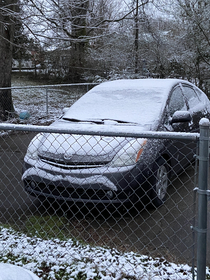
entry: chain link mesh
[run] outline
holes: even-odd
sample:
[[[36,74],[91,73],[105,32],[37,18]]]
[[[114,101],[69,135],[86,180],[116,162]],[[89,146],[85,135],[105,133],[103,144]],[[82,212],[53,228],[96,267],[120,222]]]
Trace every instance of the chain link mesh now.
[[[36,155],[36,142],[32,143],[30,159],[24,159],[29,143],[36,133],[25,131],[1,132],[0,143],[1,188],[0,221],[1,225],[0,240],[0,257],[2,262],[9,262],[23,266],[33,271],[42,279],[191,279],[192,275],[191,267],[192,263],[194,242],[191,226],[195,217],[193,191],[196,185],[197,170],[194,158],[196,145],[194,141],[166,140],[177,150],[170,149],[164,151],[164,156],[151,148],[150,152],[156,164],[151,164],[146,158],[141,166],[131,172],[130,163],[125,167],[121,167],[120,159],[109,151],[121,151],[128,160],[133,147],[129,144],[124,149],[122,144],[131,140],[124,137],[112,137],[75,135],[53,134],[41,142],[41,152]],[[160,172],[167,172],[167,179],[163,176],[160,180],[168,180],[168,187],[166,201],[161,188],[154,187]],[[145,139],[140,139],[139,158],[144,157],[142,149],[145,144]],[[161,139],[150,139],[147,143],[156,143],[160,145]],[[185,166],[181,171],[179,166]]]
[[[95,85],[87,83],[78,84],[42,85],[38,85],[34,82],[30,81],[30,83],[24,79],[23,84],[20,80],[13,77],[13,87],[11,88],[12,92],[13,101],[15,108],[16,114],[17,112],[19,118],[14,120],[10,117],[10,122],[17,121],[21,123],[41,124],[48,124],[63,114],[63,108],[69,107],[85,93]]]

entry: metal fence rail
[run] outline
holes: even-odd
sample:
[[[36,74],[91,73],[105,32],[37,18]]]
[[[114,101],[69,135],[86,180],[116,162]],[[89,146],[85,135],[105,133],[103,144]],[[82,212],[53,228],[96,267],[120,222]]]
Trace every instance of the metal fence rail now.
[[[0,162],[1,166],[0,213],[0,260],[20,265],[29,269],[35,273],[42,279],[193,279],[196,275],[199,280],[206,278],[206,264],[210,264],[210,259],[206,258],[207,220],[209,122],[204,120],[201,124],[201,133],[143,133],[132,127],[118,127],[114,129],[105,126],[95,129],[91,126],[72,125],[65,129],[58,129],[54,127],[24,125],[0,124]],[[138,139],[143,148],[145,139],[149,139],[147,143],[169,143],[167,147],[176,146],[180,156],[170,149],[166,148],[167,156],[159,165],[151,165],[148,161],[141,169],[145,182],[140,184],[140,176],[128,175],[128,168],[121,169],[116,158],[115,165],[106,158],[106,164],[102,163],[110,146],[118,149],[123,141],[132,139]],[[157,207],[157,198],[153,188],[154,182],[157,178],[160,165],[165,167],[167,174],[174,175],[168,178],[168,193],[166,201],[161,207]],[[37,133],[48,136],[44,141],[42,137],[31,143],[29,160],[25,157],[28,145]],[[132,176],[132,187],[127,193],[124,189],[118,190],[121,182],[128,183]],[[137,182],[140,187],[145,184],[148,189],[143,196],[135,188]],[[107,173],[114,170],[123,174],[116,181]],[[95,167],[92,160],[100,149],[103,155]],[[177,173],[178,165],[186,162],[185,168]],[[129,154],[133,147],[127,146],[123,155]],[[199,145],[199,153],[193,162],[192,157],[198,150]],[[182,149],[189,151],[181,159]],[[159,157],[151,147],[151,155]],[[37,155],[36,144],[42,151]],[[63,147],[66,152],[69,148],[69,154],[64,156]],[[199,199],[194,199],[195,190]],[[121,203],[113,203],[119,198]],[[58,158],[52,157],[53,152]],[[67,177],[70,183],[66,185]],[[172,165],[173,160],[177,163]]]
[[[39,118],[40,116],[45,117],[50,115],[58,117],[61,113],[60,108],[69,107],[81,96],[86,92],[96,85],[98,83],[73,83],[71,84],[59,84],[49,85],[27,86],[20,86],[8,87],[0,88],[0,90],[6,90],[8,89],[12,91],[13,101],[16,110],[19,114],[23,110],[27,110],[32,115],[37,114],[33,117]],[[58,107],[59,102],[59,108]]]

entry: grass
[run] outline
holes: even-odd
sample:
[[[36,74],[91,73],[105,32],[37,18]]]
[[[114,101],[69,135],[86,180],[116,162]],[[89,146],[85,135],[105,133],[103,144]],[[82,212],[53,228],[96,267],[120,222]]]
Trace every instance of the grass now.
[[[67,230],[68,226],[65,226],[68,219],[47,215],[42,217],[36,216],[30,216],[25,224],[25,234],[5,226],[0,227],[0,262],[15,264],[30,270],[39,276],[43,280],[71,280],[146,280],[155,279],[159,280],[166,279],[191,279],[191,266],[171,263],[164,258],[154,258],[132,252],[121,252],[114,248],[106,248],[99,246],[91,246],[75,239],[68,238],[71,234]],[[210,279],[210,274],[208,271],[206,279]]]
[[[65,240],[71,237],[67,228],[68,220],[64,217],[46,215],[48,216],[35,216],[37,215],[28,217],[25,223],[25,227],[24,232],[29,236],[35,236],[39,238],[46,239],[51,239],[56,237],[57,238],[61,240]]]
[[[51,122],[63,114],[62,110],[66,107],[69,107],[86,92],[87,88],[83,86],[79,86],[77,87],[63,87],[54,89],[50,88],[47,93],[45,88],[32,88],[16,89],[12,90],[12,94],[14,106],[18,116],[21,111],[26,110],[30,113],[30,118],[24,121],[31,124],[46,124],[46,118]],[[21,80],[14,76],[12,80],[12,87],[31,86],[37,86],[37,82],[30,80]],[[46,105],[46,92],[48,96],[48,115],[46,115],[47,108]],[[17,119],[13,120],[10,120],[10,122],[17,122]]]

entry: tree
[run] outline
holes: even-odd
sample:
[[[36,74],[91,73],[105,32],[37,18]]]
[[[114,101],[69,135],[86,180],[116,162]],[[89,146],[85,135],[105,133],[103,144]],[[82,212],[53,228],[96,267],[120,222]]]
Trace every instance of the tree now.
[[[120,71],[127,67],[127,59],[130,48],[127,46],[130,45],[130,40],[127,40],[130,36],[130,27],[124,22],[123,17],[124,14],[121,5],[118,1],[104,0],[92,1],[90,8],[90,16],[89,18],[87,35],[89,36],[89,42],[88,46],[86,50],[86,60],[89,67],[95,69],[99,69],[98,74],[106,75],[110,72]],[[129,31],[128,33],[127,27]]]
[[[130,31],[134,37],[134,28],[136,31],[136,36],[139,34],[138,27],[139,22],[138,15],[138,10],[153,0],[132,0],[128,3],[123,5],[124,2],[117,0],[114,1],[110,0],[52,0],[45,1],[37,0],[28,0],[25,10],[26,14],[30,15],[30,21],[25,23],[33,33],[34,37],[50,42],[50,46],[65,52],[68,48],[70,55],[66,57],[69,61],[69,67],[71,71],[70,76],[73,77],[74,81],[79,79],[90,61],[88,55],[93,54],[92,60],[95,61],[95,57],[102,61],[104,57],[103,52],[113,47],[107,44],[114,43],[114,39],[119,38],[122,34],[122,39],[125,38],[123,31],[125,22],[134,21],[135,17],[136,25],[134,26],[130,25]],[[137,49],[138,43],[138,38],[132,37],[133,46],[129,53],[136,52],[136,57],[135,61],[138,62],[138,53]],[[104,59],[105,68],[113,66],[112,61]],[[117,45],[120,41],[116,41],[113,48],[117,50]]]
[[[14,34],[14,27],[16,19],[16,14],[18,10],[18,0],[6,0],[4,1],[0,1],[0,55],[1,59],[0,68],[0,87],[3,88],[11,87],[11,82],[12,60],[12,54]],[[0,89],[0,119],[6,119],[11,112],[14,112],[14,109],[12,101],[11,90],[9,89]]]
[[[80,80],[80,69],[85,67],[85,51],[87,43],[86,37],[87,35],[87,14],[89,6],[89,0],[75,0],[73,1],[61,1],[58,3],[59,13],[59,22],[57,26],[61,26],[62,33],[67,34],[71,43],[70,54],[70,70],[73,69],[69,74],[74,81]]]
[[[49,49],[58,47],[57,48],[65,50],[69,49],[70,56],[69,57],[69,68],[74,68],[73,72],[68,75],[74,75],[73,80],[79,80],[79,74],[76,69],[84,67],[85,61],[85,49],[88,41],[86,33],[87,31],[87,16],[89,5],[89,0],[50,0],[45,2],[37,0],[27,0],[24,7],[25,15],[25,25],[34,37],[35,39],[40,41],[45,44],[49,43]]]
[[[198,81],[198,86],[202,89],[204,89],[204,81],[205,77],[209,71],[210,61],[210,38],[209,21],[210,5],[209,1],[205,0],[200,1],[184,0],[178,0],[179,5],[182,18],[186,26],[186,31],[185,36],[186,40],[186,44],[191,54],[191,59],[194,65],[193,67],[194,71],[194,79]]]
[[[12,57],[19,62],[19,71],[21,71],[22,64],[22,60],[24,59],[26,60],[30,59],[31,56],[29,52],[29,46],[31,42],[26,34],[25,35],[24,27],[21,21],[19,20],[17,20],[15,25],[14,32],[13,48]]]
[[[168,10],[173,16],[177,23],[177,33],[174,39],[176,49],[174,49],[174,56],[177,62],[182,65],[187,78],[193,80],[201,89],[205,90],[205,80],[208,75],[209,77],[208,71],[210,64],[210,32],[209,25],[210,3],[208,0],[175,0],[177,1],[172,1],[171,6]]]

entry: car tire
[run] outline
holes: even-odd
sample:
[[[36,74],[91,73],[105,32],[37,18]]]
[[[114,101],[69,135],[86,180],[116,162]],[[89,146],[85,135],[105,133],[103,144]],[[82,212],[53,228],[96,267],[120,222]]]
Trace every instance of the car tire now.
[[[161,206],[165,201],[167,196],[167,192],[169,181],[168,174],[169,176],[169,170],[167,162],[164,158],[160,158],[155,164],[153,170],[154,174],[152,182],[152,188],[150,196],[152,206],[157,207]]]

